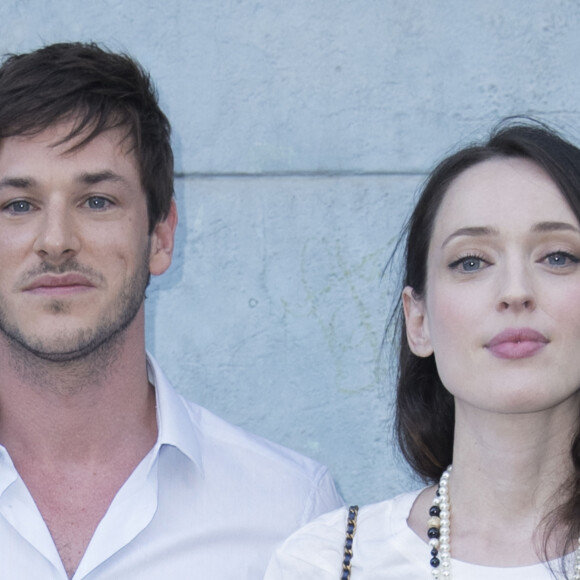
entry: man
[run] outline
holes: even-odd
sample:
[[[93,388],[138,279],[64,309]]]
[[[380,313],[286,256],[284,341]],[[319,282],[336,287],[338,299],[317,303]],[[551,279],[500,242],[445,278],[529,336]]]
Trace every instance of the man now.
[[[173,194],[173,158],[169,140],[170,130],[147,74],[127,56],[111,53],[92,44],[55,44],[31,53],[9,57],[0,68],[0,387],[0,579],[104,580],[261,578],[274,545],[316,515],[341,504],[326,468],[229,425],[175,393],[154,361],[146,355],[144,343],[144,297],[150,274],[161,275],[170,265],[177,217]]]

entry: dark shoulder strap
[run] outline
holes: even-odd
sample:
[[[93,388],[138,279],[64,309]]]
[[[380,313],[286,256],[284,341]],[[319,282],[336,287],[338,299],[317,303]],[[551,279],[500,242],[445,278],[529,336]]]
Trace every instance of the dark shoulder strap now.
[[[356,530],[356,525],[358,510],[358,506],[350,506],[348,516],[346,530],[346,536],[344,548],[344,557],[342,567],[342,572],[340,580],[350,580],[351,566],[351,562],[353,554],[353,543]]]

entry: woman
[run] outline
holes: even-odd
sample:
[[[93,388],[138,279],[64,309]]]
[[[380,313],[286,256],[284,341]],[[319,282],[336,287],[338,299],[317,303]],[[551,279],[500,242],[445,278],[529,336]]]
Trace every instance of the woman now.
[[[353,580],[452,578],[456,580],[547,580],[551,578],[580,579],[580,168],[580,151],[543,125],[529,122],[501,126],[485,144],[466,148],[444,160],[429,177],[407,227],[406,260],[399,319],[401,328],[396,425],[399,444],[411,467],[431,486],[360,510],[350,563],[342,565],[348,510],[343,509],[321,517],[292,536],[274,556],[265,579],[336,579],[349,577]]]

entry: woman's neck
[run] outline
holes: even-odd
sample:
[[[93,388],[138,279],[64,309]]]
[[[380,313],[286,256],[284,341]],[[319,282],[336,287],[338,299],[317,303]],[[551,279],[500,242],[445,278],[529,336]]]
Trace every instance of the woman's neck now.
[[[569,480],[573,469],[570,454],[571,443],[577,428],[578,416],[577,405],[569,403],[540,413],[503,415],[487,413],[457,403],[453,468],[449,486],[451,509],[451,554],[453,558],[490,566],[519,566],[532,564],[544,559],[544,524],[546,516],[565,500],[563,485]],[[434,493],[434,489],[422,494],[413,507],[408,525],[425,540],[427,515]],[[559,541],[547,545],[548,558],[560,556]]]

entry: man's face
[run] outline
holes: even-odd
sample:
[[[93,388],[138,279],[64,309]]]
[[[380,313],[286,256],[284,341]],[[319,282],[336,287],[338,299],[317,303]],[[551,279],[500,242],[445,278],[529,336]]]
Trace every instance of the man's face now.
[[[71,360],[90,353],[129,326],[141,310],[150,272],[160,274],[170,264],[171,248],[167,248],[165,221],[148,236],[147,204],[135,158],[122,141],[123,133],[120,129],[105,131],[80,149],[70,152],[72,142],[56,145],[70,130],[70,124],[58,124],[34,136],[9,137],[0,143],[0,331],[5,337],[44,359],[59,361]],[[172,241],[174,221],[169,232]]]

